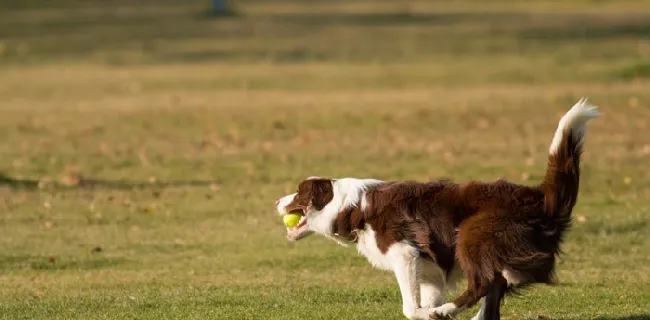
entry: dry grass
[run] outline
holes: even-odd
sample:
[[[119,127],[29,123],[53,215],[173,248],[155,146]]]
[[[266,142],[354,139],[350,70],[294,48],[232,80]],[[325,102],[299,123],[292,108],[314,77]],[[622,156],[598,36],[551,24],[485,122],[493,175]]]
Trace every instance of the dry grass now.
[[[646,65],[650,58],[647,1],[536,2],[526,5],[504,1],[411,2],[411,17],[395,2],[245,2],[242,16],[216,21],[202,16],[202,3],[85,4],[39,7],[32,0],[23,8],[0,11],[0,135],[0,248],[0,318],[11,319],[243,319],[401,319],[399,292],[390,274],[376,271],[353,251],[315,237],[297,244],[286,243],[281,222],[273,212],[273,200],[291,190],[299,179],[312,175],[424,180],[444,176],[459,179],[506,179],[535,184],[543,173],[548,145],[559,116],[584,94],[602,107],[604,116],[590,124],[577,222],[568,238],[559,268],[560,286],[533,288],[522,297],[506,299],[504,319],[649,319],[650,177],[646,168],[650,154],[650,92]]]

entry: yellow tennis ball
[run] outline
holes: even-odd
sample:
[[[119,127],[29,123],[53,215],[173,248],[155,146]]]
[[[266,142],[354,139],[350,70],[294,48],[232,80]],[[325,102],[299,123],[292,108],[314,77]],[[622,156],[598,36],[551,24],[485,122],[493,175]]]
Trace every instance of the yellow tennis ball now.
[[[291,228],[295,227],[299,223],[301,218],[302,218],[302,214],[296,213],[288,213],[283,216],[283,221],[286,227]]]

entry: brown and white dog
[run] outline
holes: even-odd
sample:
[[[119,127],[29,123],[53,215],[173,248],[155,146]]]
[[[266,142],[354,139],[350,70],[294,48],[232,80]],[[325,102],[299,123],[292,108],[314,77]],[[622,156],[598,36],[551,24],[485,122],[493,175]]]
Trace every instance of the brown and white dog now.
[[[288,230],[287,237],[291,240],[298,240],[317,232],[342,244],[356,244],[357,249],[377,268],[394,271],[402,295],[403,313],[409,319],[442,319],[451,317],[470,307],[484,297],[481,308],[474,319],[498,319],[501,300],[507,291],[528,284],[553,282],[554,266],[564,234],[570,226],[572,209],[576,203],[579,188],[580,162],[587,122],[599,116],[597,107],[587,104],[584,98],[563,115],[551,144],[545,180],[539,186],[524,186],[501,180],[490,182],[471,181],[462,183],[444,180],[423,183],[411,182],[385,182],[380,180],[351,178],[331,179],[313,177],[300,182],[296,193],[281,198],[276,203],[278,212],[283,215],[294,211],[304,215],[297,227]],[[468,285],[466,291],[451,302],[443,304],[444,293],[464,275],[468,276]]]

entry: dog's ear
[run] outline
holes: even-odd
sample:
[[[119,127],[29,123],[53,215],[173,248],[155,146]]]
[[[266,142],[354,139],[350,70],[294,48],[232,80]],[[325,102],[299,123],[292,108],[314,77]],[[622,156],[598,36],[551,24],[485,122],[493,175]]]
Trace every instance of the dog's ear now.
[[[332,180],[328,179],[316,178],[306,180],[301,183],[298,188],[297,199],[298,204],[305,207],[311,206],[317,210],[321,210],[333,199],[333,185]]]
[[[313,185],[312,192],[312,205],[316,210],[320,210],[326,206],[333,198],[333,184],[331,180],[327,179],[322,179],[318,180],[312,180]]]

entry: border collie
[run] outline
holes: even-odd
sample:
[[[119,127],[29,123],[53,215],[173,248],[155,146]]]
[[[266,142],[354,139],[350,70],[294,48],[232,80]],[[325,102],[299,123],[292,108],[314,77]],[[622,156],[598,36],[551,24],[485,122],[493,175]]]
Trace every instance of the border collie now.
[[[501,301],[505,293],[530,283],[554,283],[554,265],[564,236],[571,224],[571,214],[578,197],[580,170],[579,164],[588,121],[600,115],[597,106],[589,105],[583,97],[561,119],[550,146],[546,175],[541,185],[529,186],[515,184],[502,180],[490,182],[471,181],[460,183],[448,180],[440,180],[423,183],[413,182],[385,182],[380,180],[347,178],[335,179],[312,177],[300,182],[296,193],[282,197],[276,203],[278,214],[299,213],[303,215],[298,225],[287,230],[287,239],[295,241],[317,233],[343,244],[355,244],[358,250],[376,268],[394,271],[402,297],[404,315],[409,319],[448,319],[472,306],[484,297],[480,310],[474,319],[499,319]],[[443,304],[444,293],[464,276],[468,279],[467,289],[451,302]]]

